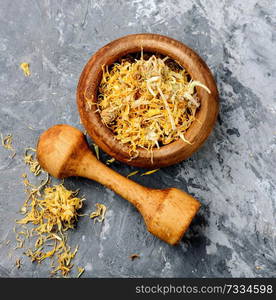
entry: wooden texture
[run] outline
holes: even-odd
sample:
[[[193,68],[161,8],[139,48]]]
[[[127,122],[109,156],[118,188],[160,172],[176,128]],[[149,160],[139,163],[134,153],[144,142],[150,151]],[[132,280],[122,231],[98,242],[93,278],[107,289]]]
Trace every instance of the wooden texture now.
[[[154,34],[136,34],[123,37],[108,44],[96,52],[87,63],[83,70],[78,83],[77,92],[77,102],[81,120],[88,133],[99,147],[115,159],[130,165],[147,168],[157,168],[171,165],[179,162],[191,156],[203,143],[209,135],[215,123],[219,109],[217,88],[213,77],[208,67],[202,59],[190,48],[178,41],[165,36]],[[151,161],[149,152],[144,149],[139,149],[139,155],[137,158],[130,160],[129,154],[127,146],[119,143],[115,138],[112,132],[102,123],[101,118],[96,105],[87,106],[87,100],[96,103],[98,87],[102,77],[102,66],[109,65],[116,61],[127,54],[141,51],[141,47],[146,52],[158,53],[169,56],[176,61],[187,70],[193,80],[197,80],[206,85],[210,90],[212,94],[208,94],[202,87],[196,87],[201,103],[201,105],[196,116],[199,122],[194,121],[185,135],[186,139],[190,141],[192,145],[186,143],[181,140],[178,140],[168,145],[163,146],[153,151],[153,164]]]
[[[37,147],[37,157],[42,168],[55,177],[59,178],[63,178],[71,176],[79,176],[88,178],[96,181],[111,189],[133,204],[137,208],[144,218],[148,231],[169,244],[175,244],[179,242],[199,208],[200,204],[196,199],[184,192],[175,188],[171,188],[163,190],[146,188],[117,173],[99,161],[91,152],[82,132],[75,128],[68,125],[55,125],[46,131],[40,136]]]

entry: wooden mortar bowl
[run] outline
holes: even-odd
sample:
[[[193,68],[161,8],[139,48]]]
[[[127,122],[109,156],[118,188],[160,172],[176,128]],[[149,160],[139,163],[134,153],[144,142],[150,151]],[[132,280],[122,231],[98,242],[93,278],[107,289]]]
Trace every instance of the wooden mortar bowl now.
[[[209,135],[215,123],[219,108],[217,87],[211,72],[205,62],[191,49],[182,43],[169,37],[155,34],[133,34],[115,40],[98,50],[89,60],[83,70],[80,77],[77,89],[77,103],[81,121],[90,136],[99,147],[108,154],[117,160],[129,165],[146,168],[159,168],[175,164],[190,157],[203,143]],[[188,72],[192,79],[199,81],[208,87],[212,94],[208,94],[202,87],[196,87],[201,103],[196,115],[198,121],[194,121],[185,134],[185,138],[193,144],[191,145],[184,142],[180,139],[169,144],[153,150],[153,163],[151,162],[150,153],[144,149],[139,149],[139,155],[137,158],[130,160],[128,146],[118,142],[110,129],[105,126],[102,121],[96,105],[91,105],[97,102],[98,87],[102,78],[102,66],[110,65],[127,54],[140,52],[142,48],[144,52],[160,53],[173,59]],[[86,105],[88,100],[90,105]]]

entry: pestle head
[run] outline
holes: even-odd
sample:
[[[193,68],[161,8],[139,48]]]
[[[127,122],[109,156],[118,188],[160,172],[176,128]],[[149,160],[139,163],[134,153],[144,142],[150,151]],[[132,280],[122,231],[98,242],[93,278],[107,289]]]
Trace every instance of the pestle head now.
[[[37,148],[37,158],[42,168],[46,171],[53,176],[57,178],[63,178],[71,176],[77,175],[77,171],[79,163],[82,157],[89,149],[84,134],[79,130],[71,126],[63,124],[59,124],[52,127],[42,133],[38,141]]]
[[[156,191],[152,192],[156,195],[152,199],[159,204],[152,209],[148,205],[147,210],[142,213],[144,217],[147,228],[149,232],[166,242],[172,245],[178,244],[189,227],[192,220],[195,216],[201,205],[199,201],[188,194],[178,189],[174,188],[171,188],[163,190],[159,190],[159,194],[158,197]]]

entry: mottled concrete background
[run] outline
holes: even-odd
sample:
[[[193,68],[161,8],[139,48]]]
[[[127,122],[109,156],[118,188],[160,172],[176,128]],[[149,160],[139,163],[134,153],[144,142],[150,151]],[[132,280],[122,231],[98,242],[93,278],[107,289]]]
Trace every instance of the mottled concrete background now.
[[[81,127],[75,101],[76,87],[81,70],[91,55],[102,46],[115,38],[132,33],[148,32],[168,35],[185,43],[197,51],[207,62],[215,76],[220,94],[221,109],[216,127],[205,144],[193,157],[182,163],[162,170],[148,177],[134,176],[134,180],[146,186],[162,188],[174,186],[190,193],[199,199],[203,205],[187,234],[178,246],[172,247],[160,241],[148,233],[138,212],[124,200],[99,184],[83,179],[74,178],[64,181],[67,187],[81,190],[87,199],[83,212],[91,212],[96,202],[104,203],[108,208],[105,222],[95,224],[87,217],[81,218],[75,231],[69,233],[69,243],[73,246],[79,243],[79,251],[75,259],[75,265],[86,267],[83,276],[92,277],[275,277],[276,261],[276,211],[275,172],[276,164],[275,149],[276,131],[275,112],[276,36],[275,32],[276,2],[267,0],[233,0],[188,0],[161,1],[155,0],[103,1],[0,0],[0,130],[5,135],[12,132],[17,155],[11,160],[10,151],[0,148],[0,276],[23,277],[49,277],[49,266],[46,262],[40,265],[33,264],[18,250],[14,251],[12,259],[8,255],[9,251],[15,244],[13,231],[14,219],[19,218],[18,210],[25,198],[21,174],[28,171],[21,158],[26,146],[34,146],[40,133],[56,123],[65,123]],[[115,162],[111,167],[125,175],[136,169]],[[18,65],[23,61],[30,62],[31,76],[25,77]],[[21,258],[23,265],[19,270],[14,266],[15,258]],[[140,254],[141,258],[131,261],[128,256],[134,253]],[[101,152],[101,160],[105,161],[108,157]],[[10,245],[6,245],[6,240],[11,240]],[[71,276],[77,275],[75,268]]]

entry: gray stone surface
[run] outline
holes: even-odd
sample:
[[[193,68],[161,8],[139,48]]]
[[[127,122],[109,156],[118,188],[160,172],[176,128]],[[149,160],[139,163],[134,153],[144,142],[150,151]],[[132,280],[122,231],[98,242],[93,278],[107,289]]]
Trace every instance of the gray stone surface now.
[[[21,174],[28,171],[21,158],[26,147],[35,145],[40,132],[57,123],[67,123],[81,128],[75,101],[76,87],[81,70],[91,55],[102,46],[115,38],[132,33],[148,32],[164,34],[182,41],[197,51],[207,62],[215,76],[220,94],[220,114],[214,130],[204,146],[191,158],[177,165],[165,168],[148,177],[134,176],[134,180],[146,186],[162,188],[175,186],[192,194],[202,202],[202,208],[179,246],[171,247],[148,233],[138,212],[127,202],[97,183],[79,178],[65,179],[65,185],[70,188],[79,188],[87,199],[83,212],[87,213],[93,210],[96,202],[104,203],[108,208],[105,222],[95,224],[87,217],[81,217],[76,230],[69,233],[70,245],[79,244],[79,251],[75,259],[75,265],[86,267],[83,276],[90,277],[275,277],[276,259],[276,249],[275,134],[275,85],[276,65],[275,20],[276,8],[275,1],[263,0],[214,0],[188,0],[161,1],[155,0],[103,1],[0,0],[0,130],[4,135],[12,133],[17,154],[12,160],[7,150],[0,148],[0,276],[21,277],[49,277],[49,267],[48,263],[33,264],[17,249],[10,258],[8,254],[15,243],[13,230],[14,219],[19,218],[18,210],[25,198]],[[125,175],[136,169],[119,163],[113,163],[112,168]],[[23,61],[30,62],[31,76],[26,78],[18,66]],[[15,258],[21,258],[24,267],[19,270],[14,266]],[[128,256],[134,253],[140,254],[141,258],[131,261]],[[105,161],[108,157],[101,152],[101,160]],[[11,240],[10,245],[6,245],[6,240]],[[75,268],[71,276],[76,274]]]

